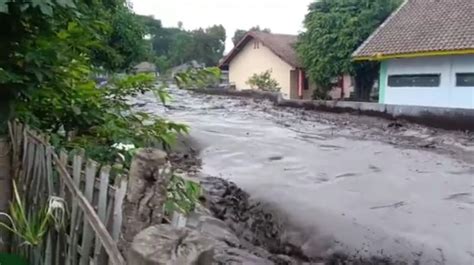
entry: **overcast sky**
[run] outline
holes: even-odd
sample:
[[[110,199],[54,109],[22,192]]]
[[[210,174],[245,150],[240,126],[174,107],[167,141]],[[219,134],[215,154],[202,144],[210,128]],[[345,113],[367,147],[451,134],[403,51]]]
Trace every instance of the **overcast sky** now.
[[[176,26],[181,20],[185,29],[195,29],[201,27],[207,27],[216,24],[222,24],[226,29],[227,34],[226,51],[229,51],[232,47],[231,37],[236,29],[247,29],[253,26],[258,25],[264,28],[269,28],[275,33],[297,34],[302,28],[302,22],[307,11],[307,6],[315,0],[131,0],[135,12],[144,15],[153,15],[155,18],[160,19],[165,27]]]

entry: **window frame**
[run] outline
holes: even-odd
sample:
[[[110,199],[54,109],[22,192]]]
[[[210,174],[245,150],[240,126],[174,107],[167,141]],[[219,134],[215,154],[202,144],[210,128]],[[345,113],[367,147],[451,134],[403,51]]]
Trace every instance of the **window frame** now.
[[[437,88],[441,86],[441,80],[442,76],[441,73],[423,73],[421,74],[396,74],[388,75],[387,80],[387,86],[391,87],[392,88],[412,88],[416,87],[427,88]],[[397,78],[395,77],[402,78],[402,77],[409,78],[418,78],[422,77],[429,78],[433,78],[433,77],[437,78],[436,83],[437,84],[419,84],[421,83],[413,84],[407,84],[399,85],[395,84],[395,85],[391,82],[391,78]]]
[[[474,87],[474,81],[473,82],[472,84],[460,84],[460,76],[465,75],[471,75],[473,77],[473,81],[474,79],[474,72],[457,72],[455,75],[455,86],[458,87]]]

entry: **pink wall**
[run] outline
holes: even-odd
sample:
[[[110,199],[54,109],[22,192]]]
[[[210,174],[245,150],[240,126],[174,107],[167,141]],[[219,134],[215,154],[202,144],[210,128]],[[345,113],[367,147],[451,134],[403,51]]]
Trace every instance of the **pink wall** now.
[[[342,76],[342,81],[339,86],[334,87],[330,92],[329,95],[330,95],[332,99],[341,99],[342,91],[342,89],[341,84],[344,88],[344,98],[348,98],[350,95],[354,90],[354,86],[352,81],[352,77],[348,74],[346,74]]]

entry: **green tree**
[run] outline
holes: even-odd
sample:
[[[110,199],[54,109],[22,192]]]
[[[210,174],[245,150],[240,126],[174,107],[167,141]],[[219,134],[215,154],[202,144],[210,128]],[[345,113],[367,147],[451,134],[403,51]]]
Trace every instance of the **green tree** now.
[[[145,25],[146,31],[146,35],[149,35],[153,52],[154,61],[163,69],[181,64],[194,60],[209,66],[217,65],[219,60],[224,56],[226,33],[225,28],[221,25],[215,25],[204,29],[202,28],[191,31],[187,31],[181,28],[163,28],[160,21],[148,16],[139,16],[139,18]]]
[[[194,50],[193,45],[194,47],[193,36],[185,31],[180,31],[175,35],[174,35],[172,40],[171,45],[169,52],[169,56],[170,60],[172,66],[174,66],[185,63],[189,61],[193,60],[193,58],[197,58],[197,56],[193,54]]]
[[[244,37],[247,32],[254,31],[258,31],[262,32],[271,33],[271,31],[269,28],[265,28],[261,29],[259,25],[253,27],[248,30],[237,29],[234,33],[234,36],[232,37],[232,41],[234,45],[238,45],[236,44]]]
[[[225,28],[221,25],[215,25],[205,29],[199,29],[191,32],[193,40],[193,44],[192,49],[194,54],[193,59],[194,59],[208,66],[213,66],[217,65],[219,61],[222,57],[225,49],[225,45],[226,33]]]
[[[332,88],[331,79],[345,73],[354,74],[356,81],[356,94],[359,99],[369,100],[370,92],[376,78],[378,69],[377,63],[356,63],[352,61],[351,56],[353,52],[394,10],[402,2],[399,0],[321,0],[310,4],[304,23],[306,30],[301,34],[297,49],[299,55],[310,79],[315,82],[322,91],[318,91],[319,94],[324,94]]]

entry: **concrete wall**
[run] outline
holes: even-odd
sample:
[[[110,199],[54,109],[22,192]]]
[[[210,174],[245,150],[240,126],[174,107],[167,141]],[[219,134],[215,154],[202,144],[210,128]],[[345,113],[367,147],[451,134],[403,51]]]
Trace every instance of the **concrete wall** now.
[[[291,100],[279,99],[276,105],[284,107],[291,107],[332,112],[347,112],[371,116],[381,117],[391,119],[404,119],[412,122],[439,128],[449,129],[474,131],[474,109],[452,108],[399,105],[360,102],[340,101],[322,101],[300,100]]]
[[[272,101],[276,106],[285,107],[290,107],[339,113],[346,112],[379,117],[390,119],[405,119],[412,122],[445,129],[465,130],[474,131],[474,109],[431,107],[400,105],[395,105],[374,103],[343,101],[299,100],[290,100],[282,98],[279,93],[265,92],[250,90],[239,91],[220,89],[208,89],[204,90],[194,90],[195,92],[207,94],[245,97],[259,99],[264,99]]]
[[[456,87],[456,73],[465,73],[474,72],[474,55],[464,55],[462,56],[446,56],[419,58],[401,59],[394,59],[383,62],[381,70],[381,90],[380,103],[391,104],[427,106],[461,108],[474,108],[474,87]],[[388,76],[393,75],[399,75],[402,74],[441,74],[441,83],[439,87],[392,87],[388,86]]]
[[[260,42],[258,46],[254,46],[257,41],[252,38],[231,61],[229,65],[229,82],[235,84],[237,90],[251,89],[246,83],[253,74],[259,74],[268,70],[272,70],[272,77],[280,84],[282,96],[289,99],[290,93],[290,72],[293,68],[273,53],[270,49],[266,47]]]

